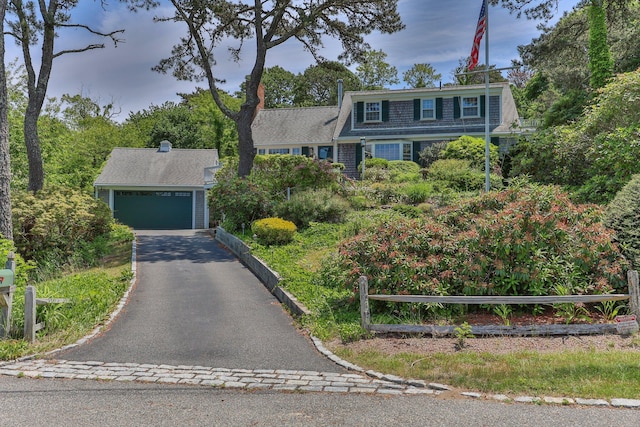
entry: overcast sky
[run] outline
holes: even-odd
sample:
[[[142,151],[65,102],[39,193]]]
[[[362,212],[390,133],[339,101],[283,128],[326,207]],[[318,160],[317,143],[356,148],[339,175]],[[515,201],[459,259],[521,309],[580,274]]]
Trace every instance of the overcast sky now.
[[[76,12],[74,23],[91,23],[103,31],[125,29],[124,42],[115,47],[105,39],[106,48],[78,54],[63,55],[55,60],[49,88],[49,96],[59,97],[63,94],[82,94],[105,104],[113,101],[122,111],[117,120],[125,120],[131,112],[136,112],[169,101],[178,101],[177,92],[190,93],[198,86],[205,87],[205,82],[179,82],[170,75],[162,75],[150,70],[159,60],[168,56],[173,45],[186,32],[184,24],[154,23],[153,16],[168,16],[171,9],[132,13],[113,0],[105,13],[95,2],[82,1]],[[398,68],[398,77],[402,81],[402,73],[416,63],[430,63],[443,77],[443,83],[450,82],[459,60],[469,55],[482,0],[399,0],[399,11],[407,29],[391,35],[372,34],[366,38],[374,50],[382,49],[387,55],[387,62]],[[515,17],[500,7],[490,7],[490,62],[498,67],[509,67],[512,59],[518,58],[517,46],[528,43],[539,35],[538,22]],[[314,62],[312,56],[303,50],[294,39],[268,52],[267,67],[278,65],[294,73],[301,72]],[[244,76],[249,73],[252,62],[251,54],[246,54],[246,62],[236,63],[226,56],[218,56],[217,76],[227,81],[223,88],[232,93],[237,90]],[[70,34],[64,34],[57,41],[56,50],[82,47],[88,42],[101,41],[87,37],[85,32],[77,31]],[[327,39],[323,55],[334,61],[340,53],[338,43]],[[13,41],[7,40],[6,63],[20,56]],[[578,0],[561,0],[557,17],[574,6]],[[484,63],[484,42],[480,54],[480,63]]]

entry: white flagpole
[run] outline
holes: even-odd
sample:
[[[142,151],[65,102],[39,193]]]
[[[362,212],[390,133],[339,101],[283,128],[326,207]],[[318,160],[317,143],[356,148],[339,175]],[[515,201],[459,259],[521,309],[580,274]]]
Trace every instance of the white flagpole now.
[[[485,75],[484,73],[485,81],[485,190],[488,194],[490,190],[490,113],[489,108],[490,104],[489,91],[490,93],[489,72],[489,5],[487,0],[483,0],[485,11]]]

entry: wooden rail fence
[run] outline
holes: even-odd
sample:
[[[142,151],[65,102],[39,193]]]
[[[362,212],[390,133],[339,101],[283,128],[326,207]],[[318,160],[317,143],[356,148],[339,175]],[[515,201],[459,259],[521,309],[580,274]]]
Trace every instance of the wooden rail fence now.
[[[36,307],[39,305],[58,304],[69,303],[70,299],[60,298],[36,298],[36,288],[33,286],[27,286],[25,290],[25,296],[24,313],[25,317],[24,326],[24,339],[32,343],[35,341],[36,332],[40,330],[45,326],[44,322],[37,322],[36,317]]]
[[[640,318],[640,290],[637,271],[629,271],[627,275],[629,287],[629,294],[575,295],[549,296],[443,296],[421,295],[369,295],[368,286],[368,279],[364,276],[359,277],[359,283],[361,314],[361,322],[364,329],[371,332],[392,333],[412,333],[429,334],[433,336],[444,336],[454,334],[456,326],[452,325],[442,326],[438,325],[382,324],[371,324],[369,300],[375,300],[404,303],[426,303],[491,305],[510,304],[551,304],[574,303],[593,303],[597,302],[629,300],[630,312],[636,319]],[[607,323],[605,324],[566,324],[513,326],[505,325],[471,325],[471,333],[478,336],[499,335],[529,336],[536,335],[567,335],[617,333],[619,325]]]

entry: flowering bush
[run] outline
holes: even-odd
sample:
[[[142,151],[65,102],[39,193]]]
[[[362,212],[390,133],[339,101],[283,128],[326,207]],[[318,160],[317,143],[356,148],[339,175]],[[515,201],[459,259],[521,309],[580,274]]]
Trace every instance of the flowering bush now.
[[[211,189],[209,203],[211,211],[211,218],[214,220],[223,221],[224,226],[230,231],[238,230],[244,223],[247,227],[255,220],[269,216],[272,212],[274,204],[268,192],[261,187],[245,179],[236,178],[226,181],[222,181]]]
[[[592,205],[574,205],[565,194],[555,187],[524,185],[456,203],[449,207],[437,210],[426,220],[411,219],[397,220],[376,228],[368,230],[342,243],[339,249],[339,261],[346,272],[346,282],[355,287],[358,276],[367,275],[371,293],[388,294],[465,295],[553,295],[557,284],[565,285],[572,294],[607,293],[626,286],[621,273],[627,266],[612,238],[612,232],[601,224],[602,209]]]
[[[276,245],[288,243],[292,241],[297,229],[294,223],[280,218],[266,218],[254,222],[252,226],[252,231],[261,243],[267,245],[275,244]]]

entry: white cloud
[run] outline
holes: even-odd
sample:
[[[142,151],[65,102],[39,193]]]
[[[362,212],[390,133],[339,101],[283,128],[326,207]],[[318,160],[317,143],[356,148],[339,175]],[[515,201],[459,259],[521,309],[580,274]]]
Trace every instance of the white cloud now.
[[[178,101],[177,92],[192,92],[197,86],[204,87],[204,82],[180,82],[170,75],[163,75],[150,70],[159,60],[168,56],[172,47],[187,32],[183,23],[154,23],[152,17],[170,15],[172,8],[157,9],[147,12],[130,13],[126,8],[115,3],[105,12],[94,2],[83,2],[75,12],[78,23],[90,18],[103,31],[125,28],[124,41],[115,48],[106,40],[87,38],[86,33],[78,31],[62,35],[57,41],[57,49],[83,46],[85,42],[105,42],[106,48],[78,54],[65,55],[55,60],[50,86],[49,95],[58,97],[65,93],[75,94],[80,93],[108,102],[115,101],[124,112],[120,119],[125,119],[130,111],[137,111],[169,101]],[[387,61],[398,68],[399,75],[416,63],[427,62],[434,66],[445,82],[451,80],[451,72],[457,65],[459,59],[469,55],[481,2],[477,0],[401,0],[398,7],[407,29],[392,35],[373,33],[366,38],[374,49],[381,49],[388,54]],[[539,34],[535,22],[518,19],[503,9],[492,6],[490,14],[491,63],[501,67],[509,66],[511,59],[517,58],[517,45],[528,43]],[[216,75],[228,82],[221,87],[233,93],[252,68],[252,44],[247,41],[241,63],[236,63],[230,59],[223,47],[217,51]],[[295,73],[301,72],[315,61],[294,39],[268,52],[267,67],[278,65]],[[336,60],[342,47],[337,40],[325,40],[324,56],[331,60]],[[20,51],[11,43],[7,43],[7,62],[18,56]],[[564,2],[559,14],[573,6],[576,1]],[[481,63],[484,59],[483,46],[481,53]]]

